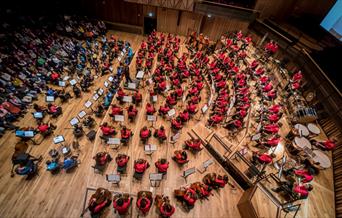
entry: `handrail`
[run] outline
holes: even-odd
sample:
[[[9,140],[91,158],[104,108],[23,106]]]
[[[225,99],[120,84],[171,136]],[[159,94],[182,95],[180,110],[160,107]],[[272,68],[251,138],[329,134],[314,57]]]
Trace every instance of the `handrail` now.
[[[301,50],[301,51],[303,54],[307,56],[310,60],[316,67],[325,78],[335,90],[339,95],[341,97],[342,97],[342,93],[340,91],[333,83],[321,68],[317,63],[311,56],[303,47]]]
[[[238,6],[227,4],[226,4],[215,2],[203,0],[202,1],[200,0],[199,1],[195,1],[201,3],[206,3],[215,5],[219,6],[228,7],[235,9],[241,10],[243,11],[257,13],[261,11],[253,9]]]
[[[283,38],[287,40],[288,41],[292,42],[292,40],[288,38],[273,28],[262,21],[257,19],[260,23],[264,25],[271,30],[279,35]]]

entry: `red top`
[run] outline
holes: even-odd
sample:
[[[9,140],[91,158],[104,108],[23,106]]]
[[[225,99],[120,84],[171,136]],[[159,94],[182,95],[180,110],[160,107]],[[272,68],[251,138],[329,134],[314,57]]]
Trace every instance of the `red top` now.
[[[46,132],[49,128],[50,127],[46,124],[43,124],[39,126],[38,129],[41,133],[42,133]]]
[[[272,146],[277,146],[280,140],[280,138],[274,137],[273,137],[269,139],[268,138],[267,143],[268,145],[274,147]]]
[[[160,208],[159,206],[159,210],[162,216],[169,217],[170,217],[174,214],[175,210],[176,209],[172,206],[171,205],[171,210],[169,211],[165,211],[164,206],[164,204],[161,204]]]
[[[101,126],[101,128],[103,135],[108,135],[113,133],[114,131],[115,130],[107,126]]]
[[[273,122],[277,122],[280,118],[279,118],[278,114],[270,114],[269,116],[268,114],[268,119]]]
[[[140,93],[136,93],[135,92],[134,97],[136,101],[141,101],[142,99],[142,95]]]
[[[240,120],[236,120],[233,122],[236,128],[240,128],[242,126],[242,122]]]
[[[187,108],[188,110],[189,111],[192,113],[195,113],[196,112],[197,106],[196,104],[190,104],[190,106],[189,104]]]
[[[137,202],[137,206],[141,212],[145,213],[144,214],[148,212],[151,206],[151,201],[147,198],[141,197],[143,198],[138,199]],[[145,199],[146,201],[146,205],[143,209],[141,206],[141,203],[142,199]]]
[[[160,162],[156,162],[155,165],[157,167],[158,171],[164,173],[162,172],[167,172],[167,170],[169,166],[169,164],[168,163],[162,164]]]
[[[144,130],[142,129],[140,133],[141,138],[147,138],[149,136],[150,132],[148,129]]]
[[[178,97],[181,97],[183,95],[183,91],[182,88],[179,88],[175,90],[176,93]]]
[[[164,114],[165,114],[171,109],[167,106],[161,106],[160,108],[160,112]]]
[[[194,205],[197,199],[194,197],[195,193],[195,191],[193,189],[189,188],[188,188],[185,195],[183,197],[186,202],[190,205]]]
[[[128,139],[131,135],[131,131],[126,129],[127,130],[121,130],[121,137],[124,139]]]
[[[116,161],[118,166],[121,167],[125,166],[127,163],[129,159],[128,157],[122,158],[124,157],[120,158]]]
[[[154,105],[148,104],[146,106],[146,111],[148,114],[152,114],[155,113],[155,108],[152,106]]]
[[[336,145],[333,141],[329,140],[328,140],[324,142],[323,143],[324,147],[328,150],[333,150],[336,146]]]
[[[274,113],[278,113],[280,111],[281,107],[280,105],[275,105],[271,106],[268,110]]]
[[[313,180],[313,176],[306,170],[295,170],[294,173],[298,176],[302,177],[303,178],[302,182],[305,183],[309,182]]]
[[[117,210],[120,215],[122,215],[126,214],[129,208],[130,204],[130,199],[126,200],[125,202],[125,199],[123,205],[121,206],[117,205],[117,202],[115,201],[113,201],[113,207]]]
[[[49,109],[50,111],[50,112],[54,113],[57,112],[58,107],[55,105],[51,105]]]
[[[112,113],[110,114],[114,115],[118,115],[122,113],[122,109],[119,107],[112,107]]]
[[[189,113],[187,112],[181,112],[183,113],[179,113],[181,114],[179,115],[182,120],[187,121],[190,119]]]
[[[147,163],[145,162],[143,163],[136,163],[134,166],[135,171],[139,173],[143,173],[147,168]]]
[[[160,128],[157,132],[157,136],[160,138],[166,138],[166,135],[165,130],[160,130]]]
[[[267,154],[263,154],[259,156],[259,160],[262,164],[263,163],[267,164],[272,162],[272,157],[269,155]]]
[[[178,120],[173,119],[171,122],[173,127],[177,128],[178,129],[182,128],[182,126],[181,122],[176,121]]]
[[[306,185],[303,185],[295,184],[294,188],[294,192],[298,193],[301,197],[305,197],[308,196],[309,193],[306,187],[304,186]]]
[[[216,114],[212,116],[211,119],[214,123],[219,123],[223,120],[223,116],[221,116],[217,114]]]
[[[125,94],[123,90],[121,89],[119,89],[118,92],[117,92],[119,97],[121,97],[125,96]]]
[[[138,112],[136,108],[132,108],[134,109],[128,111],[128,116],[131,117],[135,116],[137,113]]]
[[[59,78],[59,74],[55,72],[54,71],[51,75],[51,79],[54,80],[58,79]]]
[[[226,182],[222,179],[216,178],[215,181],[215,183],[219,185],[219,186],[223,188],[226,184]]]

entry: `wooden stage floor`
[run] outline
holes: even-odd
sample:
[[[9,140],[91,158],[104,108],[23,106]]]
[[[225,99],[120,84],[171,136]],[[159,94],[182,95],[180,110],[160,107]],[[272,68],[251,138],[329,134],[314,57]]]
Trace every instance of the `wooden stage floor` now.
[[[125,125],[133,131],[134,135],[128,146],[123,146],[117,151],[113,150],[105,145],[99,137],[102,133],[98,129],[95,141],[91,143],[84,135],[80,140],[81,150],[79,157],[81,163],[75,171],[67,174],[64,172],[54,175],[45,170],[45,162],[49,159],[48,150],[58,147],[52,142],[52,136],[46,139],[39,145],[29,146],[33,155],[43,155],[43,160],[40,164],[39,175],[30,181],[26,181],[23,177],[17,176],[10,178],[11,162],[11,156],[15,145],[18,140],[13,133],[6,133],[0,140],[0,217],[79,217],[83,209],[84,200],[87,188],[94,188],[103,187],[116,192],[125,192],[136,196],[137,192],[143,190],[151,191],[155,194],[164,194],[170,196],[171,203],[176,206],[176,211],[173,217],[240,217],[237,207],[237,203],[242,195],[243,191],[230,176],[230,181],[235,184],[236,190],[228,186],[216,192],[214,191],[212,196],[202,202],[198,202],[189,213],[185,212],[173,197],[173,190],[180,187],[193,182],[201,181],[204,175],[197,171],[187,178],[187,183],[181,176],[183,170],[188,168],[195,167],[199,168],[204,161],[213,158],[205,148],[195,156],[189,152],[190,163],[182,169],[171,159],[173,151],[182,147],[184,140],[189,139],[188,133],[191,129],[205,124],[208,119],[203,117],[199,120],[192,119],[183,129],[179,141],[174,145],[168,143],[160,144],[155,138],[151,137],[149,143],[157,145],[157,151],[148,157],[144,152],[144,148],[139,139],[139,131],[144,126],[152,126],[145,118],[145,104],[149,101],[148,88],[142,88],[143,102],[138,109],[138,115],[134,123],[125,122]],[[334,217],[334,197],[332,179],[332,170],[328,169],[315,178],[313,190],[298,215],[300,217]],[[114,159],[109,165],[103,175],[95,173],[92,167],[94,163],[93,156],[100,151],[107,151],[115,158],[118,153],[127,153],[130,157],[127,175],[123,176],[119,187],[106,181],[105,174],[115,173],[116,165]],[[84,108],[84,103],[92,97],[93,92],[82,93],[82,97],[78,99],[73,98],[67,103],[61,104],[64,113],[56,120],[51,120],[57,127],[54,134],[64,136],[67,143],[72,143],[73,135],[69,122],[74,117]],[[157,172],[154,163],[160,158],[166,158],[170,163],[167,176],[161,183],[160,187],[151,187],[147,174]],[[147,159],[151,165],[140,182],[132,181],[133,161],[139,158]],[[140,35],[118,32],[112,32],[117,38],[129,41],[134,51],[137,51],[144,37]],[[30,112],[16,124],[20,126],[36,126],[35,121]],[[222,174],[227,172],[215,161],[206,171]],[[92,91],[103,86],[104,82],[110,75],[106,75],[97,79],[91,89]],[[171,136],[170,123],[158,117],[155,127],[162,125],[168,130],[167,135]],[[108,112],[101,118],[95,118],[97,123],[95,130],[104,122],[111,122]],[[132,209],[128,217],[137,217],[137,211],[134,198]],[[105,213],[108,217],[116,217],[111,206]],[[158,217],[154,206],[149,213],[147,217]],[[135,72],[135,57],[130,66],[132,78]],[[268,210],[260,198],[260,210]],[[165,102],[164,98],[156,104],[155,109]],[[40,96],[38,104],[44,104],[44,97]],[[180,54],[186,50],[185,45],[181,45]],[[206,131],[200,132],[203,137],[207,135]],[[117,62],[115,60],[114,69],[116,70]],[[202,100],[206,94],[204,90]]]

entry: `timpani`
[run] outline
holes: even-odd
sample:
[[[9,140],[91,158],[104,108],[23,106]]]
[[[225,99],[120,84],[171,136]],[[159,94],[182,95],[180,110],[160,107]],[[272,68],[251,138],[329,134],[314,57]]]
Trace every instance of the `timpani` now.
[[[327,169],[325,168],[330,168],[331,166],[331,162],[330,158],[326,154],[319,150],[315,150],[312,152],[316,155],[313,157],[313,161],[316,162],[318,162],[321,167]]]
[[[301,124],[296,124],[294,127],[298,130],[299,134],[303,136],[309,136],[310,133],[307,127]]]
[[[296,145],[301,148],[304,149],[306,147],[310,148],[311,150],[312,148],[312,146],[310,142],[307,138],[303,137],[295,137],[294,139],[295,145]]]
[[[321,131],[319,127],[316,125],[312,123],[310,123],[307,125],[307,129],[312,133],[316,135],[319,135]]]

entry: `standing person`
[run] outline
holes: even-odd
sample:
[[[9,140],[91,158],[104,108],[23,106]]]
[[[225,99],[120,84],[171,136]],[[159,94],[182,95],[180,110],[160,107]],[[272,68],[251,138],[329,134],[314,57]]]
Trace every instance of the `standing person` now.
[[[131,78],[130,77],[129,68],[127,64],[125,64],[124,67],[124,69],[123,69],[126,81],[126,83],[130,82],[131,84],[133,82]]]

